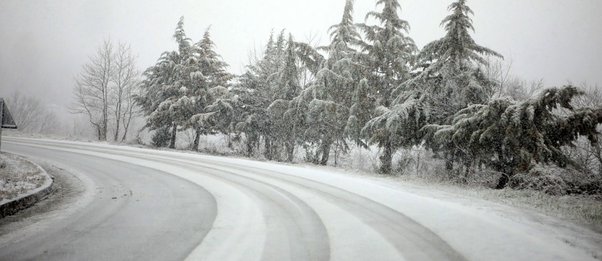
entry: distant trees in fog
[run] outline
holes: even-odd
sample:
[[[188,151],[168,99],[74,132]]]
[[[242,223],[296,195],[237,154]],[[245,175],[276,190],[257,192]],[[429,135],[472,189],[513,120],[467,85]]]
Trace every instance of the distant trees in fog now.
[[[47,103],[43,102],[36,97],[23,95],[18,91],[6,99],[10,111],[20,131],[28,133],[41,133],[46,134],[53,133],[59,129],[59,121],[54,108],[49,107]]]
[[[90,58],[89,62],[82,67],[81,73],[77,76],[74,91],[75,100],[71,109],[74,113],[84,114],[95,131],[98,140],[107,141],[110,130],[108,126],[112,127],[113,134],[112,141],[124,141],[127,136],[131,121],[136,112],[135,103],[133,98],[139,83],[139,73],[136,67],[136,59],[128,45],[121,43],[115,45],[107,39],[97,50],[96,54]]]

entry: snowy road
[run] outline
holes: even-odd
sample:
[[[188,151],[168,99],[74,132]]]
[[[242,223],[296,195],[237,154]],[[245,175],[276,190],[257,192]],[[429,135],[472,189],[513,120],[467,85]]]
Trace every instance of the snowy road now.
[[[37,224],[0,236],[0,260],[181,260],[187,258],[191,260],[594,260],[589,241],[565,230],[489,209],[409,192],[368,178],[328,172],[317,168],[292,166],[238,159],[106,145],[17,138],[5,138],[4,150],[45,160],[76,173],[88,188],[85,196],[64,215],[56,215]]]

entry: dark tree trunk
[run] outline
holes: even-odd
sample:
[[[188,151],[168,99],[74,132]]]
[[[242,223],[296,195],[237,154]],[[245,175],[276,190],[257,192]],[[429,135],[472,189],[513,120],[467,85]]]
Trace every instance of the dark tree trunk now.
[[[258,137],[255,135],[247,135],[246,146],[246,153],[248,157],[251,157],[253,154],[255,147],[258,142]]]
[[[177,130],[177,126],[174,122],[172,125],[172,127],[171,136],[169,148],[174,149],[175,149],[176,136]]]
[[[98,126],[96,127],[97,131],[97,136],[99,141],[102,141],[102,131],[100,126]]]
[[[128,132],[132,118],[133,114],[132,112],[132,108],[130,108],[127,115],[129,116],[127,117],[123,117],[123,124],[124,132],[122,137],[121,142],[125,142],[128,134]]]
[[[444,154],[445,162],[445,167],[447,171],[449,171],[453,170],[454,160],[453,155],[450,154],[450,153],[446,153]]]
[[[509,177],[511,177],[507,174],[503,173],[498,180],[498,182],[495,188],[496,189],[504,189],[509,181]]]
[[[269,137],[265,137],[264,140],[265,145],[265,149],[264,156],[267,158],[265,159],[271,160],[273,159],[272,148],[271,141]]]
[[[393,150],[391,142],[389,138],[387,138],[387,140],[384,145],[383,149],[384,149],[383,153],[380,157],[381,163],[380,172],[384,174],[390,174],[392,171],[392,162]]]
[[[292,162],[294,157],[294,141],[288,141],[285,145],[285,147],[287,155],[287,160],[288,162]]]
[[[197,128],[195,134],[195,138],[191,149],[195,151],[198,151],[200,141],[201,131],[199,128]]]
[[[249,140],[247,140],[246,147],[246,151],[247,157],[251,157],[253,153],[254,147],[254,143]]]
[[[502,175],[499,177],[498,182],[495,188],[496,189],[504,189],[507,185],[510,179],[510,177],[514,175],[515,171],[515,169],[511,167],[509,167],[513,164],[509,163],[505,165],[507,166],[503,168],[502,169]]]
[[[322,155],[320,162],[318,163],[321,165],[327,165],[329,159],[330,153],[331,144],[333,144],[329,141],[325,141],[322,145],[321,147],[322,153],[321,151]]]

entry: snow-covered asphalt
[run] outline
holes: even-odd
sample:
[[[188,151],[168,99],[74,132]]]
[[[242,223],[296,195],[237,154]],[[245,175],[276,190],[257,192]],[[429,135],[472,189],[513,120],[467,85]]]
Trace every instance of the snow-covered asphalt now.
[[[440,198],[417,194],[365,177],[334,173],[318,168],[286,165],[230,158],[98,144],[5,137],[3,147],[6,151],[45,160],[76,174],[87,188],[85,195],[65,213],[0,236],[0,260],[308,260],[595,260],[592,252],[588,251],[590,242],[559,228],[487,209]]]

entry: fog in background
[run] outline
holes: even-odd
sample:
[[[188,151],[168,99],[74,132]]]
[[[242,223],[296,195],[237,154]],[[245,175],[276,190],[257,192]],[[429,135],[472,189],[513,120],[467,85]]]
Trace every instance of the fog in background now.
[[[132,0],[128,1],[107,0],[101,1],[0,0],[0,96],[8,96],[16,90],[50,101],[57,111],[65,115],[72,98],[73,79],[104,39],[131,44],[132,49],[138,56],[139,68],[142,70],[153,64],[162,52],[176,48],[172,36],[179,17],[185,15],[185,28],[188,36],[197,42],[209,25],[218,51],[231,66],[231,72],[241,73],[253,50],[261,50],[271,31],[286,28],[299,41],[327,42],[327,27],[340,21],[345,0],[242,0],[214,1],[205,0],[187,1]],[[544,79],[546,86],[562,85],[568,82],[593,84],[602,83],[602,35],[600,27],[602,23],[602,0],[504,0],[473,0],[468,3],[474,11],[475,40],[480,44],[502,53],[512,65],[512,73],[526,80]],[[447,7],[451,0],[402,0],[402,17],[411,23],[410,35],[420,47],[444,35],[439,22],[448,14]],[[375,8],[376,0],[355,0],[355,22],[363,22],[364,15]]]

